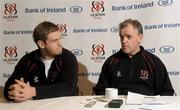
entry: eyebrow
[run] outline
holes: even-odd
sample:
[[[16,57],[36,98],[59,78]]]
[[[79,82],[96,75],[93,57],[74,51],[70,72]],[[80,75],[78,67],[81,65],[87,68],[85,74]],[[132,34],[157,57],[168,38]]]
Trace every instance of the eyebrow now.
[[[133,35],[127,34],[123,34],[125,35],[120,34],[120,37],[123,36],[121,37],[126,36],[131,36]]]

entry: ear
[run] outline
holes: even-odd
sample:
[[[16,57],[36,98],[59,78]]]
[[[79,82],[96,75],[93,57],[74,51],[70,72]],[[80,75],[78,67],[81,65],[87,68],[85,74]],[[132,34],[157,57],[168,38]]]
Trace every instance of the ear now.
[[[40,48],[45,48],[45,44],[42,40],[38,40],[37,44],[39,47]]]
[[[139,44],[142,42],[143,38],[143,34],[139,34]]]

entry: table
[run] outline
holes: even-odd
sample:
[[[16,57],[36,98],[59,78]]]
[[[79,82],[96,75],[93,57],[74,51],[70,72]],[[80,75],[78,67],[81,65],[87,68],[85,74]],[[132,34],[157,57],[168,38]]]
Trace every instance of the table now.
[[[0,107],[3,109],[0,109],[1,110],[98,110],[111,109],[106,106],[108,102],[106,102],[100,101],[102,97],[103,96],[73,96],[71,97],[65,97],[53,98],[37,100],[30,100],[23,102],[20,103],[8,102],[6,100],[2,98],[0,98]],[[84,105],[93,100],[95,100],[97,101],[95,105],[94,106],[90,108],[84,107]],[[122,96],[118,98],[125,99]]]
[[[37,100],[30,100],[23,102],[19,103],[11,102],[7,102],[4,98],[0,98],[0,110],[180,110],[180,96],[163,96],[158,99],[161,100],[162,100],[168,103],[167,105],[158,107],[158,105],[153,105],[151,109],[141,108],[136,108],[140,106],[141,105],[127,105],[125,104],[126,100],[126,96],[120,96],[117,98],[121,99],[125,100],[124,101],[123,105],[119,108],[108,108],[107,103],[109,102],[102,101],[103,96],[74,96],[70,97],[62,97],[45,99]],[[93,107],[89,108],[84,106],[84,105],[93,100],[97,101],[96,102],[96,103]]]

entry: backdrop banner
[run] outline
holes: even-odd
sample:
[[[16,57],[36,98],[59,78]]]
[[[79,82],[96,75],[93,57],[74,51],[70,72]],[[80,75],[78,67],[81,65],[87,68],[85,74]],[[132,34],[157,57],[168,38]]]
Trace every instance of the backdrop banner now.
[[[119,23],[129,18],[138,20],[142,23],[144,31],[144,39],[142,43],[145,49],[159,57],[163,62],[167,68],[170,78],[177,95],[180,95],[180,89],[178,85],[180,82],[180,60],[178,60],[178,56],[180,56],[180,34],[180,14],[178,14],[178,10],[180,10],[180,0],[94,0],[35,0],[1,0],[0,3],[1,14],[0,23],[0,46],[1,44],[0,53],[0,86],[4,86],[7,79],[12,73],[15,66],[22,56],[31,51],[37,48],[32,38],[32,33],[35,26],[43,21],[50,21],[58,25],[62,32],[62,45],[73,52],[77,57],[79,64],[79,70],[78,74],[79,78],[78,84],[79,88],[79,95],[92,95],[92,87],[96,84],[99,77],[102,65],[107,58],[118,51],[121,47],[118,30]]]

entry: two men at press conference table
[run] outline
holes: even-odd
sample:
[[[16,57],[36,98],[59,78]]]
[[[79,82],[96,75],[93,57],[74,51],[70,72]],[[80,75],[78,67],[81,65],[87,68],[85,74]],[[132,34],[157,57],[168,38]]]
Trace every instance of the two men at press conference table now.
[[[4,92],[4,96],[9,100],[13,100],[16,102],[20,102],[31,99],[39,99],[56,97],[67,96],[71,96],[76,95],[77,77],[78,66],[76,57],[69,51],[61,46],[60,38],[61,40],[60,32],[58,28],[55,24],[50,22],[44,21],[35,27],[33,34],[33,38],[38,47],[38,49],[22,57],[22,59],[18,62],[12,75],[6,82]],[[146,95],[173,95],[174,93],[167,71],[164,65],[158,57],[144,50],[144,49],[140,44],[143,38],[143,31],[142,26],[140,22],[136,20],[128,19],[121,23],[119,27],[119,31],[120,39],[122,46],[121,50],[107,59],[103,65],[102,69],[97,85],[93,89],[96,95],[105,95],[105,88],[118,88],[118,95],[127,95],[128,91],[134,92]]]

